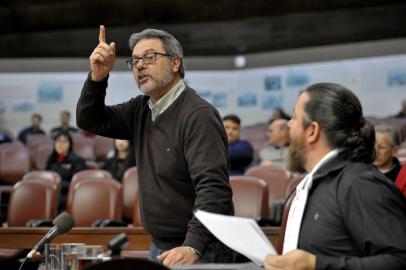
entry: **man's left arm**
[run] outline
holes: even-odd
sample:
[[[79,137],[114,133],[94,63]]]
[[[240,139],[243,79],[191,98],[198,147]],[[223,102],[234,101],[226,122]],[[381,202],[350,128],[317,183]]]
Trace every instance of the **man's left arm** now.
[[[211,212],[229,215],[233,215],[234,211],[232,201],[232,193],[228,177],[228,166],[227,137],[221,119],[215,111],[210,108],[198,108],[189,117],[186,122],[184,141],[184,154],[193,183],[196,197],[195,199],[194,210],[200,209]],[[164,265],[170,265],[174,262],[185,263],[193,263],[199,258],[193,250],[197,251],[198,254],[203,255],[207,248],[213,240],[211,233],[193,216],[188,226],[188,230],[182,247],[175,248],[177,254],[169,259],[168,252],[163,254],[163,256],[158,258],[164,259]],[[185,262],[186,257],[192,260]]]
[[[232,200],[232,191],[230,186],[228,173],[229,161],[227,146],[227,136],[220,117],[215,111],[209,108],[202,108],[195,111],[190,117],[187,122],[188,124],[185,137],[185,146],[184,150],[196,196],[194,210],[200,209],[210,212],[229,215],[234,215],[234,210]],[[190,246],[196,249],[203,254],[208,246],[212,242],[213,237],[209,231],[194,217],[193,217],[189,224],[189,228],[184,243],[185,246]]]

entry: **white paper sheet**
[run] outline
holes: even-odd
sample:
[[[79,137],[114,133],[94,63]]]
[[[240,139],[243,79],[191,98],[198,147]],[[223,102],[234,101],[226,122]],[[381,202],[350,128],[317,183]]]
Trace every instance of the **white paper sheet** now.
[[[276,255],[277,253],[275,249],[269,241],[268,239],[253,219],[244,218],[210,213],[202,210],[196,210],[195,215],[202,224],[207,227],[208,230],[222,242],[229,247],[251,259],[257,265],[262,266],[264,262],[265,256],[269,254]]]

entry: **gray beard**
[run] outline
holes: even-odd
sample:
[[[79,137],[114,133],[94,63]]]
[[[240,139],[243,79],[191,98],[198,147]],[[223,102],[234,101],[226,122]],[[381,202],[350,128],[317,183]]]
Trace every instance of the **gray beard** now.
[[[174,79],[174,76],[170,71],[166,70],[168,71],[164,74],[163,79],[159,85],[157,84],[154,89],[143,89],[142,85],[141,87],[140,85],[139,88],[145,95],[149,95],[152,92],[154,92],[165,87],[167,85]],[[153,77],[149,78],[152,79],[152,78]]]

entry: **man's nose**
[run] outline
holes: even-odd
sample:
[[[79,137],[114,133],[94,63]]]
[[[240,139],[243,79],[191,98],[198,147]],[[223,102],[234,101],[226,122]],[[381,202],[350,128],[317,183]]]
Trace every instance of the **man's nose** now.
[[[143,69],[145,65],[144,61],[141,59],[139,59],[135,65],[136,69],[139,70]]]

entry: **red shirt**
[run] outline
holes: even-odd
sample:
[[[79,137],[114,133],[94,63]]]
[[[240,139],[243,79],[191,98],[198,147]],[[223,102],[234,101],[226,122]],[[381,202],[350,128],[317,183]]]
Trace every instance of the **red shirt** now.
[[[395,185],[399,188],[406,198],[406,165],[403,165],[396,179]]]

